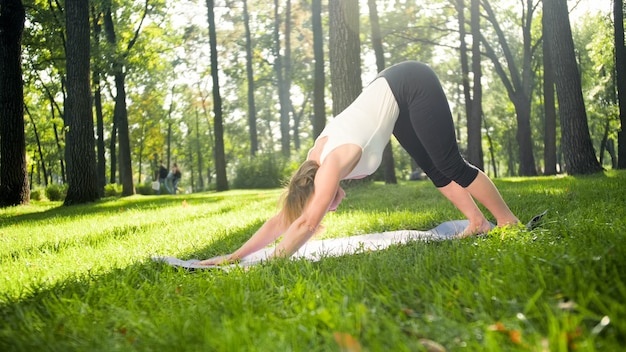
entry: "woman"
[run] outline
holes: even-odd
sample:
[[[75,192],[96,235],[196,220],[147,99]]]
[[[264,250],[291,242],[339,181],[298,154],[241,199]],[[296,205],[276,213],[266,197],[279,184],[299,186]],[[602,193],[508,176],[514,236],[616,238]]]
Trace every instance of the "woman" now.
[[[520,222],[506,204],[492,182],[484,173],[465,161],[460,154],[456,140],[452,117],[447,100],[436,74],[426,64],[410,61],[392,66],[381,72],[350,106],[331,121],[316,140],[305,161],[292,177],[285,194],[283,207],[279,213],[267,221],[245,244],[233,253],[205,260],[199,263],[207,265],[233,262],[259,250],[283,235],[283,240],[275,247],[274,256],[287,257],[296,252],[316,231],[326,213],[335,210],[346,194],[339,186],[341,180],[362,178],[375,172],[381,162],[383,149],[388,142],[392,133],[445,197],[449,199],[464,215],[469,221],[469,225],[458,237],[464,237],[489,231],[490,224],[475,203],[474,198],[485,206],[496,219],[498,227]]]

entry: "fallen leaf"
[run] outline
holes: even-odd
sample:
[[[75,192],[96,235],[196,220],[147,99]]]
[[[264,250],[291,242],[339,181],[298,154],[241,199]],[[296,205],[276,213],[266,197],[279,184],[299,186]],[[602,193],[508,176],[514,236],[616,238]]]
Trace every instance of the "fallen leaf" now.
[[[515,330],[511,330],[507,333],[509,333],[509,336],[512,342],[518,345],[521,345],[522,343],[522,335],[520,331]]]
[[[354,337],[347,333],[335,332],[334,334],[334,338],[340,348],[340,351],[345,352],[358,352],[362,351],[360,344]]]

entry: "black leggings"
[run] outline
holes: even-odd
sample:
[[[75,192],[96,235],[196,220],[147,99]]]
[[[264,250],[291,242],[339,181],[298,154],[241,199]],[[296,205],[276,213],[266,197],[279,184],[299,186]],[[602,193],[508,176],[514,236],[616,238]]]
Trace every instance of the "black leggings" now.
[[[476,178],[479,170],[464,160],[459,151],[456,139],[453,121],[447,99],[438,78],[431,68],[425,64],[413,61],[409,61],[392,66],[381,72],[378,76],[386,79],[397,101],[400,111],[399,116],[394,128],[394,134],[401,145],[417,163],[437,187],[443,187],[454,181],[463,187],[469,186]]]

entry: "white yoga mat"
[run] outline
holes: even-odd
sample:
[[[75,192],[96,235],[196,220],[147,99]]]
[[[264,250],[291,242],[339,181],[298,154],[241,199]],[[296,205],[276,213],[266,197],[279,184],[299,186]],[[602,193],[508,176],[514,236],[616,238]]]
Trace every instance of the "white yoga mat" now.
[[[403,230],[351,236],[343,238],[334,238],[309,241],[289,258],[298,259],[304,258],[313,261],[317,261],[325,257],[347,255],[380,250],[396,244],[405,244],[412,241],[432,241],[453,239],[455,235],[462,232],[469,224],[469,220],[456,220],[445,222],[430,230],[425,231],[415,230]],[[197,265],[198,259],[181,260],[175,257],[153,257],[152,260],[164,262],[173,266],[189,269],[218,269],[227,270],[236,267],[246,267],[259,264],[271,256],[274,251],[274,247],[268,247],[243,258],[236,264],[213,266]]]

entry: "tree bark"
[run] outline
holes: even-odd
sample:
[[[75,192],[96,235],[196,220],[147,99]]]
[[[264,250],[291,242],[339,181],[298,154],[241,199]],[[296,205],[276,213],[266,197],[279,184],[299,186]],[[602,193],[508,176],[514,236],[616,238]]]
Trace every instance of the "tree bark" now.
[[[519,157],[519,175],[524,176],[537,176],[534,158],[530,121],[531,101],[530,96],[532,88],[533,73],[531,63],[534,48],[531,44],[531,29],[534,7],[530,0],[524,0],[525,9],[522,15],[523,52],[522,63],[522,69],[518,70],[517,59],[513,54],[505,35],[498,22],[489,1],[483,0],[483,7],[486,11],[488,20],[492,23],[498,37],[498,41],[501,47],[503,55],[497,55],[490,43],[481,35],[481,40],[485,48],[486,55],[490,58],[498,75],[501,79],[516,110],[517,126],[516,140],[518,145]],[[503,56],[508,68],[508,75],[500,61]]]
[[[243,0],[243,14],[245,31],[246,45],[246,63],[247,85],[248,90],[247,94],[248,110],[248,124],[250,143],[250,156],[254,157],[258,150],[258,141],[256,119],[256,109],[254,95],[255,86],[254,81],[253,67],[252,63],[253,59],[252,54],[252,43],[250,30],[248,9],[247,0]]]
[[[280,26],[281,22],[279,11],[279,4],[278,0],[274,0],[274,16],[275,20],[274,35],[275,46],[274,48],[275,54],[274,68],[277,79],[280,113],[281,150],[283,155],[288,157],[290,154],[290,135],[289,100],[287,88],[285,82],[283,62],[283,58],[281,54]]]
[[[480,42],[480,0],[471,0],[471,5],[470,9],[471,17],[471,28],[473,41],[472,48],[473,95],[471,99],[470,112],[467,119],[468,143],[468,161],[480,169],[484,171],[484,155],[482,145],[482,119],[483,115],[482,104],[482,85],[481,80],[482,76]]]
[[[332,110],[335,117],[351,104],[362,91],[360,51],[359,24],[359,8],[357,0],[329,0],[329,47],[331,78],[331,89],[333,104]]]
[[[384,51],[382,43],[382,37],[380,29],[378,12],[376,6],[376,0],[368,0],[372,37],[372,43],[375,53],[377,68],[378,72],[379,72],[385,69]],[[392,148],[391,141],[389,141],[384,148],[382,158],[384,173],[384,179],[386,184],[397,184],[397,180],[395,172],[395,163]]]
[[[68,188],[64,204],[69,205],[85,203],[99,199],[97,183],[96,166],[90,79],[90,34],[88,2],[80,0],[66,0],[65,6],[67,39],[66,55],[67,95],[65,110],[65,121],[66,141],[65,154],[67,166]]]
[[[325,80],[324,57],[323,37],[324,37],[321,19],[321,13],[322,9],[321,0],[312,0],[312,21],[314,41],[314,57],[315,61],[314,76],[314,99],[313,135],[313,139],[317,138],[325,127],[326,122],[325,99]]]
[[[545,29],[550,25],[546,21],[545,12],[542,16],[543,46],[543,57],[544,75],[543,84],[544,106],[544,175],[554,175],[557,173],[556,164],[556,107],[554,85],[554,75],[551,57],[551,46]]]
[[[104,130],[104,123],[102,105],[101,78],[101,71],[96,64],[92,71],[94,90],[94,109],[96,117],[96,130],[97,134],[96,145],[97,162],[98,190],[100,197],[104,197],[104,188],[106,184],[106,160],[105,153]],[[93,46],[97,52],[92,56],[96,57],[100,57],[99,50],[99,39],[101,34],[102,28],[99,22],[102,13],[98,13],[94,10],[92,11],[93,35],[95,45]]]
[[[208,18],[210,46],[210,53],[211,71],[213,87],[212,87],[214,111],[215,155],[216,183],[216,191],[224,191],[228,190],[228,183],[226,173],[226,166],[224,144],[224,131],[223,124],[222,101],[219,88],[218,62],[216,37],[216,33],[214,9],[214,0],[207,0]]]
[[[22,56],[21,45],[25,19],[25,11],[21,0],[0,0],[0,162],[0,206],[24,205],[29,203],[30,193],[27,170],[24,125],[24,98],[21,60]]]
[[[135,190],[132,176],[132,166],[130,150],[130,139],[126,101],[125,79],[124,66],[121,58],[125,54],[114,53],[112,66],[113,66],[114,79],[116,90],[114,113],[114,119],[116,124],[118,141],[119,178],[122,185],[122,196],[128,196],[135,194]],[[110,7],[106,12],[104,18],[104,23],[107,39],[114,47],[117,41]],[[129,44],[129,49],[133,46]]]
[[[623,0],[614,0],[614,26],[615,48],[615,55],[618,99],[619,105],[619,111],[621,127],[618,133],[618,161],[617,165],[618,169],[626,169],[626,46],[624,40],[624,23]]]
[[[595,155],[589,132],[585,107],[582,93],[581,80],[576,60],[566,0],[543,0],[544,11],[546,18],[548,37],[551,48],[551,58],[554,69],[562,136],[561,140],[565,161],[565,167],[568,173],[573,175],[580,174],[588,174],[598,172],[602,169]]]

